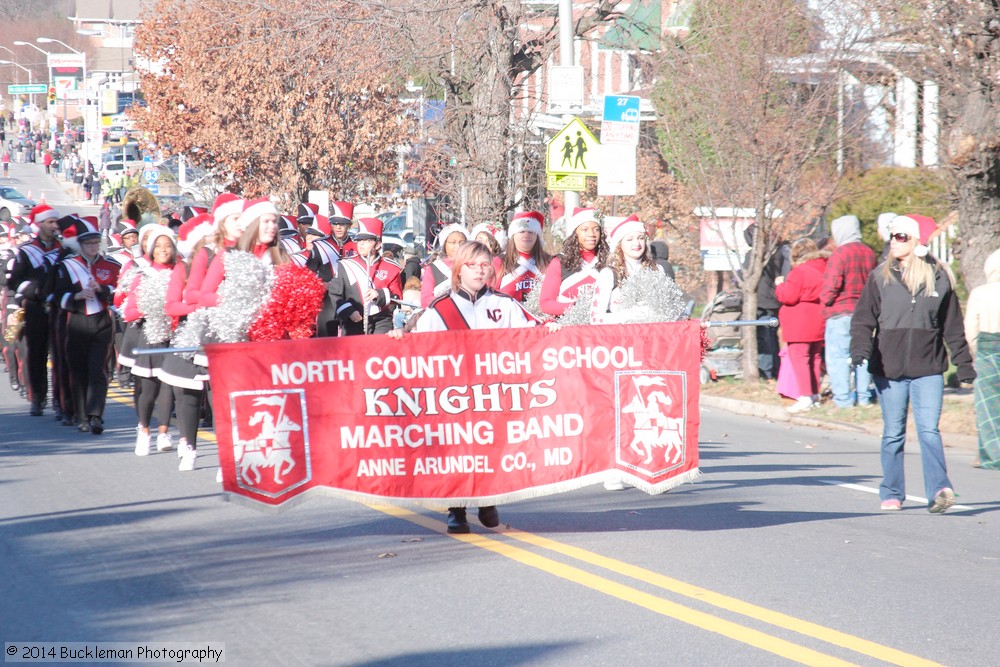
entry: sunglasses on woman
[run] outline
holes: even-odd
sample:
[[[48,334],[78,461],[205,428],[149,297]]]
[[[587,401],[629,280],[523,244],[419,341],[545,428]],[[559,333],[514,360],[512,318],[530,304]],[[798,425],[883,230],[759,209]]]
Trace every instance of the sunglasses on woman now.
[[[903,233],[895,233],[890,235],[890,239],[896,241],[900,243],[906,243],[910,241],[911,237],[910,235]]]

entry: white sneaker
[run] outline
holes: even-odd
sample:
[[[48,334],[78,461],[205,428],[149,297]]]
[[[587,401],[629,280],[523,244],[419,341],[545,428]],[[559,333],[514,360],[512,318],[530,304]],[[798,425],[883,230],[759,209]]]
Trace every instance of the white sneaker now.
[[[148,456],[150,452],[150,443],[151,437],[149,433],[143,431],[139,428],[137,428],[137,432],[135,448],[135,456]]]
[[[195,463],[197,456],[197,450],[190,446],[185,439],[180,440],[178,450],[180,454],[180,460],[178,468],[179,471],[194,471]]]
[[[156,447],[158,452],[165,452],[173,449],[173,443],[169,433],[158,433],[156,441]]]
[[[792,405],[786,408],[786,411],[793,414],[804,412],[813,408],[816,404],[811,396],[802,396]]]

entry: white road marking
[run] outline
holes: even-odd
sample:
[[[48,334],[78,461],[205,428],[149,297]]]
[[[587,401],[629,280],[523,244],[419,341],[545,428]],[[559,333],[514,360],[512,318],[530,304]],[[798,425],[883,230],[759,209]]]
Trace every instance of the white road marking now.
[[[877,488],[868,487],[851,483],[844,483],[833,480],[818,480],[822,483],[865,492],[878,495],[879,491]],[[907,494],[906,499],[926,506],[930,503],[927,498]],[[973,510],[973,507],[958,504],[954,504],[948,512],[959,511]]]

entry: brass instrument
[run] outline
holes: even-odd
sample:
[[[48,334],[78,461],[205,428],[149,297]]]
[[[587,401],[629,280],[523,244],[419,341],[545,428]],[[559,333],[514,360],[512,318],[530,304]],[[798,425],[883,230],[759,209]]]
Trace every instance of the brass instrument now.
[[[147,224],[159,224],[161,217],[161,209],[156,197],[147,189],[141,186],[133,186],[126,193],[122,201],[122,210],[124,218],[134,221],[137,228],[141,227]]]

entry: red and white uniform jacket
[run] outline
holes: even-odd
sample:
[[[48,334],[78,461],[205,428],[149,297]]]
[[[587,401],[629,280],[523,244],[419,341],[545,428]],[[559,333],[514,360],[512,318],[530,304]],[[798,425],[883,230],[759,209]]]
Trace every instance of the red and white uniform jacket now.
[[[362,293],[373,288],[378,292],[377,301],[368,305],[368,317],[389,317],[396,306],[391,299],[401,299],[402,291],[401,266],[394,261],[381,257],[377,259],[368,266],[363,258],[357,256],[342,260],[339,264],[335,278],[328,285],[328,290],[335,305],[337,317],[342,320],[348,319],[354,311],[363,315]]]
[[[342,243],[332,236],[321,240],[330,244],[341,260],[357,256],[358,252],[356,242],[352,239],[349,238]]]
[[[104,256],[97,256],[90,265],[84,257],[78,255],[67,259],[57,268],[56,287],[55,293],[62,308],[70,312],[92,315],[107,311],[110,307],[121,267],[118,263]],[[85,300],[77,301],[74,296],[89,286],[94,288],[94,296]]]
[[[436,298],[449,293],[452,277],[452,260],[444,257],[440,257],[424,268],[421,275],[421,307],[426,308]]]
[[[544,274],[537,266],[530,254],[519,253],[517,266],[511,271],[502,275],[498,284],[498,291],[502,292],[511,296],[519,302],[524,302],[529,292],[544,278]]]
[[[14,294],[13,301],[20,306],[23,299],[43,303],[49,298],[55,267],[60,258],[61,246],[57,240],[47,247],[36,237],[18,246],[11,265],[7,283],[8,290]]]
[[[582,286],[595,283],[598,275],[596,254],[590,252],[583,252],[581,258],[581,265],[579,270],[573,273],[564,272],[560,257],[554,258],[547,268],[540,293],[540,308],[543,312],[556,316],[562,315],[569,306],[575,302],[578,291]]]
[[[484,286],[478,293],[473,294],[461,288],[434,300],[417,320],[415,331],[420,332],[478,329],[522,328],[538,325],[539,321],[525,309],[511,296],[493,291],[489,286]]]

